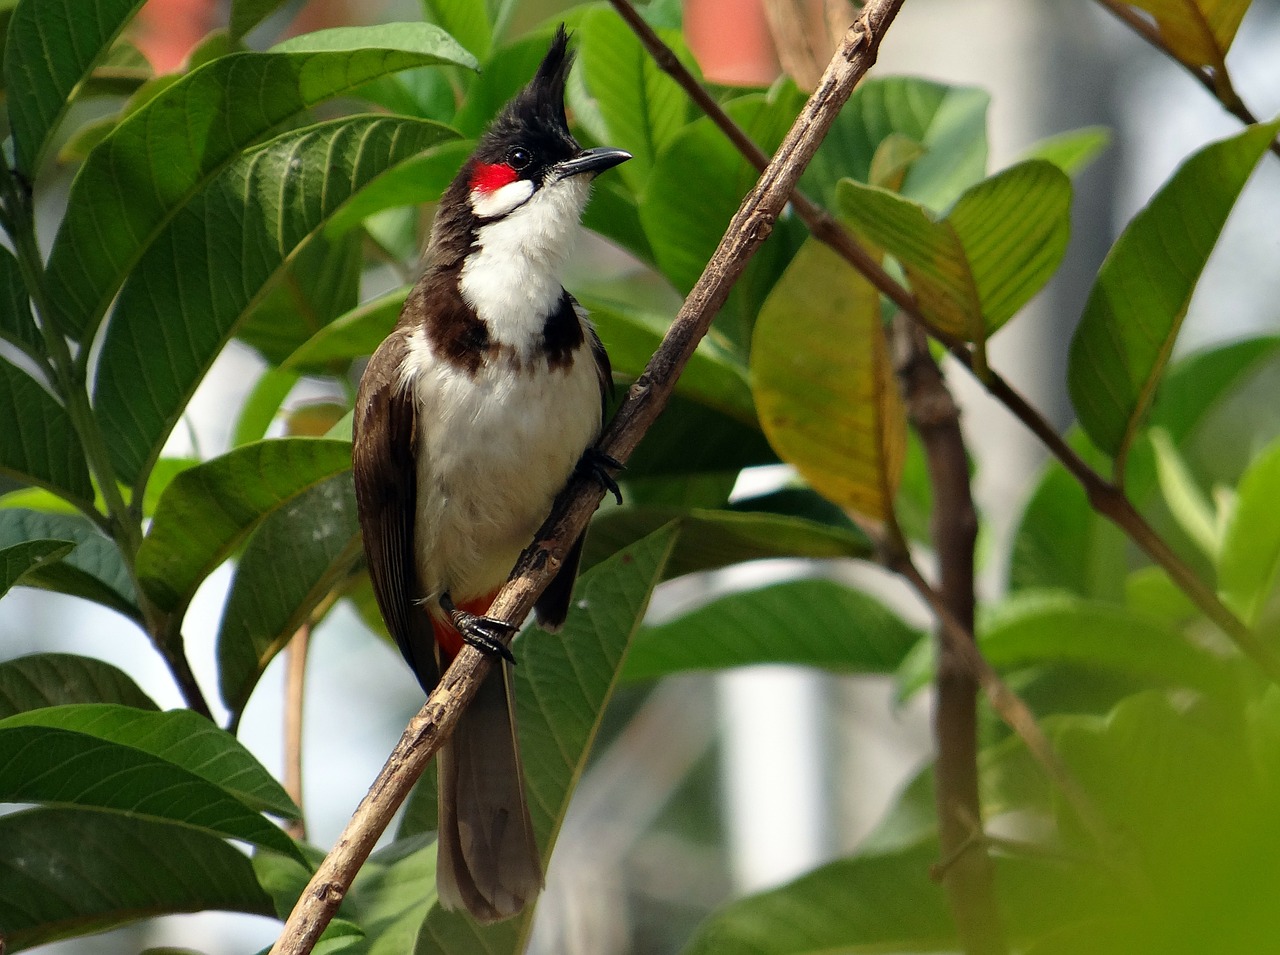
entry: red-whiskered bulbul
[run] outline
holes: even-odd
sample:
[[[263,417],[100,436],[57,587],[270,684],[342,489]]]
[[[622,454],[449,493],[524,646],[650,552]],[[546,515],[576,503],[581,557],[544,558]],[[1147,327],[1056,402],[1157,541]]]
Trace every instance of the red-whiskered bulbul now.
[[[465,642],[501,657],[439,754],[438,893],[443,904],[488,922],[517,914],[542,886],[542,869],[527,807],[515,729],[505,625],[484,614],[574,470],[584,464],[612,487],[595,447],[612,378],[607,357],[590,321],[560,281],[595,176],[631,157],[622,149],[582,149],[569,132],[563,103],[571,59],[562,25],[532,81],[500,111],[440,201],[428,246],[425,272],[409,294],[396,328],[371,357],[360,384],[354,414],[353,475],[369,573],[385,623],[425,691],[430,692]],[[539,621],[554,630],[566,617],[582,544],[581,537],[535,608]]]

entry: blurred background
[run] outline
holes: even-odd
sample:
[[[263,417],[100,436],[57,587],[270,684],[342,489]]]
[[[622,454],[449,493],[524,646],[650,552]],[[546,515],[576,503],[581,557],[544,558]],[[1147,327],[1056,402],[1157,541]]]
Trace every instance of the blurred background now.
[[[690,676],[623,690],[606,720],[599,751],[579,790],[559,842],[538,915],[534,952],[673,953],[707,911],[735,895],[780,883],[852,848],[873,831],[885,808],[929,753],[926,697],[898,707],[887,678],[845,678],[771,666],[712,677]],[[992,363],[1063,428],[1069,424],[1064,379],[1067,344],[1097,267],[1119,229],[1193,148],[1239,128],[1188,76],[1087,0],[908,0],[883,47],[875,74],[907,73],[990,92],[991,169],[999,169],[1045,135],[1095,123],[1112,130],[1112,144],[1076,183],[1072,244],[1064,267],[1043,294],[992,344]],[[311,842],[331,845],[422,697],[395,650],[376,638],[343,606],[315,632],[308,661],[303,797]],[[1194,299],[1179,345],[1184,350],[1275,326],[1280,290],[1274,211],[1280,207],[1280,164],[1264,161],[1235,213]],[[180,699],[142,634],[123,619],[88,603],[21,588],[7,596],[0,614],[0,659],[60,650],[100,657],[125,669],[162,706],[180,706]],[[1007,538],[1044,456],[1019,424],[951,369],[977,465],[977,496],[984,520],[982,589],[997,595],[1006,574]],[[683,11],[689,42],[708,77],[724,84],[768,85],[780,72],[776,24],[798,5],[755,0],[687,0]],[[48,953],[133,953],[152,946],[192,946],[210,955],[256,951],[274,940],[279,923],[250,917],[210,914],[168,918],[88,940],[47,946]],[[244,395],[262,368],[254,352],[234,341],[200,389],[166,454],[223,448]],[[1238,89],[1258,116],[1280,112],[1280,0],[1255,0],[1229,58]],[[194,43],[227,19],[226,3],[215,0],[150,0],[133,38],[159,71],[177,69]],[[328,25],[418,18],[416,2],[316,0],[292,4],[252,35],[258,45]],[[715,594],[815,568],[772,561],[743,570],[674,581],[659,588],[650,613],[658,621],[695,607]],[[244,717],[240,737],[273,773],[281,773],[282,656],[269,670]],[[187,639],[197,675],[213,673],[213,641],[229,572],[212,575],[191,609]],[[873,581],[908,618],[923,625],[927,619],[896,583],[873,568],[840,565],[821,571]],[[584,244],[568,284],[629,265],[615,250]],[[562,5],[543,1],[518,4],[512,35],[553,16]],[[828,43],[820,0],[805,9],[806,37],[819,52]],[[294,406],[326,396],[304,384],[289,400]],[[754,486],[781,480],[775,469],[742,478]]]

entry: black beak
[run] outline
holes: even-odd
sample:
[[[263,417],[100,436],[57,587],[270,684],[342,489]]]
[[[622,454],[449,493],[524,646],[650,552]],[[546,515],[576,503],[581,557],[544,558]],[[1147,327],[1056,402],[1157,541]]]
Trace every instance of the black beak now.
[[[554,169],[556,179],[562,179],[583,174],[597,175],[632,158],[632,155],[624,150],[604,147],[584,150],[575,157],[558,164]]]

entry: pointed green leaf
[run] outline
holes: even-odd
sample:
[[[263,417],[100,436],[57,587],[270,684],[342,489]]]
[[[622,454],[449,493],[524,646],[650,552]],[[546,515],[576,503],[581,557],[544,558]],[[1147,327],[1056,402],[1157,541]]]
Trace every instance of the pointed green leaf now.
[[[1241,190],[1280,126],[1278,121],[1248,128],[1237,136],[1209,145],[1188,159],[1126,228],[1103,263],[1071,345],[1068,373],[1069,392],[1081,424],[1098,447],[1115,458],[1117,476],[1123,476],[1126,454],[1146,416],[1199,277]]]
[[[1084,171],[1101,152],[1110,145],[1111,135],[1109,128],[1099,126],[1091,126],[1068,131],[1047,137],[1035,143],[1023,153],[1021,160],[1044,160],[1052,163],[1070,176],[1075,176]]]
[[[515,697],[527,796],[538,841],[548,855],[552,849],[575,785],[586,764],[606,706],[614,691],[629,642],[640,623],[655,585],[662,579],[664,566],[674,544],[678,530],[670,526],[626,548],[587,573],[577,583],[573,606],[562,633],[554,639],[534,629],[518,640],[515,651],[521,663],[515,669]],[[415,953],[516,952],[515,939],[528,937],[534,911],[496,925],[480,927],[463,915],[434,907],[422,925]]]
[[[597,104],[607,145],[627,149],[634,157],[618,171],[632,191],[638,193],[642,190],[659,155],[687,122],[689,107],[687,96],[675,81],[662,71],[634,34],[613,9],[596,8],[584,17],[579,28],[579,65],[587,91]],[[661,31],[664,40],[688,63],[692,60],[679,33]]]
[[[76,542],[74,550],[61,560],[39,566],[30,571],[24,580],[25,584],[89,599],[113,609],[134,620],[142,620],[131,580],[118,547],[85,519],[77,515],[41,512],[22,508],[0,508],[0,547],[37,539],[56,539]]]
[[[943,893],[929,876],[938,859],[938,846],[927,844],[889,854],[857,856],[832,862],[778,889],[737,900],[711,916],[696,933],[683,955],[714,955],[731,952],[737,955],[794,955],[798,953],[950,952],[955,950],[954,931]]]
[[[28,293],[18,262],[7,249],[0,249],[0,339],[8,340],[31,353],[43,354],[43,339],[33,320]]]
[[[94,498],[93,488],[78,437],[70,417],[62,406],[31,377],[7,361],[0,359],[0,420],[5,421],[5,436],[0,445],[0,471],[21,481],[46,488],[84,506],[91,506]]]
[[[394,328],[410,287],[402,286],[357,306],[319,330],[284,361],[282,367],[294,371],[325,371],[336,365],[345,366],[357,357],[370,355]]]
[[[349,201],[330,218],[322,233],[329,238],[336,238],[356,228],[371,216],[389,209],[407,206],[415,207],[438,201],[476,145],[471,139],[445,142],[405,161],[381,176]]]
[[[69,106],[73,94],[99,60],[104,57],[113,41],[144,0],[26,0],[18,3],[8,23],[3,64],[9,123],[13,136],[18,170],[33,180],[53,132]]]
[[[1220,532],[1214,508],[1197,483],[1186,461],[1178,451],[1167,431],[1153,427],[1149,432],[1150,443],[1154,453],[1157,479],[1163,500],[1177,524],[1206,556],[1216,559],[1220,548]]]
[[[350,468],[350,444],[329,439],[284,438],[248,444],[177,475],[163,495],[149,531],[138,552],[136,566],[139,580],[160,609],[175,612],[184,608],[203,579],[218,566],[264,517],[293,500],[301,493]]]
[[[217,643],[220,695],[233,714],[240,714],[267,665],[353,568],[363,552],[350,475],[344,473],[311,487],[265,519],[250,539],[240,559],[225,605]]]
[[[0,801],[73,805],[131,815],[156,821],[176,823],[207,834],[238,839],[288,854],[296,854],[292,840],[273,824],[223,788],[170,761],[126,745],[58,727],[10,725],[15,721],[63,709],[28,711],[0,722]],[[173,714],[151,714],[120,707],[143,718],[164,718]]]
[[[187,204],[145,255],[121,291],[101,351],[95,385],[95,404],[119,475],[131,483],[147,471],[205,372],[244,316],[300,244],[361,186],[388,168],[434,144],[448,131],[436,124],[408,119],[363,116],[325,123],[283,135],[243,155]],[[230,261],[226,249],[238,250]]]
[[[271,902],[257,883],[248,857],[224,841],[195,830],[134,817],[64,808],[47,808],[0,815],[0,920],[10,952],[42,943],[103,930],[153,915],[218,909],[272,916]]]
[[[780,457],[792,464],[813,488],[840,506],[856,511],[872,521],[890,521],[906,443],[906,419],[881,322],[878,293],[831,249],[810,239],[797,255],[766,302],[756,325],[751,354],[751,376],[762,428]]]
[[[605,560],[608,556],[675,520],[683,530],[666,565],[667,576],[673,578],[700,570],[715,569],[750,560],[778,557],[838,558],[843,557],[867,558],[872,554],[868,539],[856,529],[835,527],[806,519],[766,513],[739,513],[721,510],[632,507],[615,507],[597,513],[584,546],[583,567],[590,567]]]
[[[74,542],[52,539],[36,539],[0,548],[0,596],[4,595],[12,586],[21,582],[22,578],[42,565],[59,559],[69,553],[75,546]]]
[[[872,160],[883,142],[896,134],[921,145],[926,152],[911,163],[900,192],[940,214],[966,189],[985,176],[987,157],[986,116],[990,96],[978,88],[954,87],[913,77],[873,78],[859,85],[840,114],[801,180],[801,186],[808,194],[832,209],[837,205],[837,186],[842,177],[870,183]]]
[[[235,737],[192,711],[181,709],[158,713],[111,703],[92,703],[77,705],[61,705],[33,710],[0,721],[0,731],[15,727],[46,727],[74,732],[150,754],[217,786],[251,808],[289,819],[298,819],[298,809],[276,780]]]
[[[622,674],[625,680],[642,680],[690,670],[712,670],[762,663],[785,663],[819,667],[842,673],[892,673],[922,635],[874,597],[829,580],[799,580],[738,593],[714,601],[668,623],[643,628],[635,638]]]
[[[1219,567],[1219,587],[1229,605],[1251,625],[1255,625],[1268,604],[1280,575],[1280,515],[1275,506],[1280,489],[1280,442],[1274,442],[1256,457],[1240,480],[1237,502],[1223,539]]]
[[[153,711],[158,707],[127,674],[112,665],[99,660],[70,654],[42,653],[22,657],[0,664],[0,720],[24,711],[65,704],[106,702]]]
[[[475,64],[468,54],[437,28],[425,24],[400,24],[377,27],[368,48],[347,46],[367,35],[361,31],[330,47],[322,42],[326,33],[294,38],[289,44],[269,53],[237,53],[216,59],[175,81],[125,118],[91,154],[73,183],[67,211],[50,254],[47,285],[54,296],[53,305],[64,325],[78,334],[93,331],[117,291],[145,253],[189,203],[204,205],[197,197],[229,168],[246,164],[239,154],[316,104],[379,76],[430,63]],[[439,126],[436,139],[455,135]],[[278,184],[285,170],[276,170]],[[242,186],[242,201],[250,192]],[[195,216],[210,214],[201,208]]]
[[[1252,0],[1127,0],[1131,4],[1152,14],[1161,36],[1177,58],[1189,66],[1207,67],[1218,70],[1224,69],[1225,58],[1242,20]]]

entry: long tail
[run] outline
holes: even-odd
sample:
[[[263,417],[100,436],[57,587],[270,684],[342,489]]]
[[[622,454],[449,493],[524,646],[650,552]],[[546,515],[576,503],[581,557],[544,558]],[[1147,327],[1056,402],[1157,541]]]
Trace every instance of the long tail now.
[[[499,660],[461,717],[453,735],[438,753],[439,815],[437,886],[440,902],[448,909],[465,909],[478,921],[491,922],[517,915],[536,895],[543,885],[541,862],[527,805],[514,716],[510,665]],[[442,671],[461,645],[454,628],[433,619],[438,644],[442,652]],[[483,615],[488,609],[494,595],[459,605],[470,612]]]

